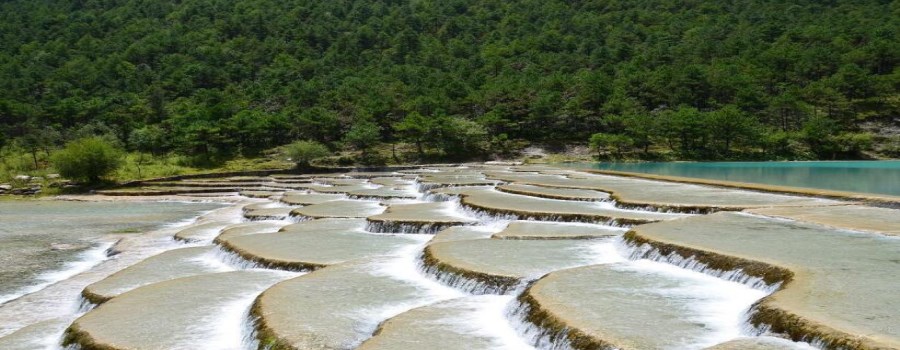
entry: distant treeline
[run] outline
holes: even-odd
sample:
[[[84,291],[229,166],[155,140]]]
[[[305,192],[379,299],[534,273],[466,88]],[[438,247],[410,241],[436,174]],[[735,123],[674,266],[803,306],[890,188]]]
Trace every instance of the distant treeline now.
[[[650,154],[661,149],[687,159],[857,157],[873,144],[885,144],[883,136],[867,133],[867,126],[895,124],[900,113],[900,2],[881,0],[581,0],[335,0],[321,1],[271,0],[13,0],[0,2],[0,145],[34,152],[51,150],[79,136],[104,135],[127,149],[189,155],[201,163],[255,154],[297,140],[315,140],[334,150],[346,146],[364,150],[373,143],[405,143],[420,156],[459,158],[506,152],[525,142],[553,145],[591,142],[604,154]],[[878,149],[889,156],[898,154],[895,145]]]

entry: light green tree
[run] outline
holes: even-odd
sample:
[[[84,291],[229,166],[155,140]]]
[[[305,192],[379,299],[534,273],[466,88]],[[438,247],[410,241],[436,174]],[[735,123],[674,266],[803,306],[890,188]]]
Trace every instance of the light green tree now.
[[[51,159],[53,164],[62,176],[75,180],[86,181],[90,183],[98,183],[101,179],[119,168],[122,163],[123,152],[104,138],[95,136],[75,140],[67,143],[65,147],[54,154]]]
[[[328,156],[330,152],[327,147],[317,142],[309,140],[300,140],[285,146],[285,152],[289,159],[295,163],[298,168],[306,168],[310,166],[311,161]]]

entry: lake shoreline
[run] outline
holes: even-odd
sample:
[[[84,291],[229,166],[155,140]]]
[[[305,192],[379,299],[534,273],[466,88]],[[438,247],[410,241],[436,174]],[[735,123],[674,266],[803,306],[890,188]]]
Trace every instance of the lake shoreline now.
[[[844,191],[838,191],[787,186],[770,185],[746,182],[725,181],[691,177],[684,177],[631,172],[607,170],[598,170],[584,169],[583,171],[591,173],[619,176],[671,182],[714,186],[749,190],[773,193],[788,194],[833,199],[852,201],[862,201],[874,206],[885,206],[893,208],[900,207],[900,197],[896,196],[883,195]]]

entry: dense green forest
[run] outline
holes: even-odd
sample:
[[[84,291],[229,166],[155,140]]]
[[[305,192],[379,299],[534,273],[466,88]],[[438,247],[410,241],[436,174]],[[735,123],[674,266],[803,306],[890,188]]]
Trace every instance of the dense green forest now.
[[[461,159],[509,153],[529,143],[548,147],[589,143],[605,156],[681,159],[824,159],[861,157],[865,153],[897,158],[900,106],[900,0],[729,0],[725,1],[669,0],[332,0],[328,1],[266,0],[13,0],[0,3],[0,143],[7,151],[34,155],[34,161],[73,139],[100,134],[127,151],[186,155],[189,163],[214,163],[240,156],[253,157],[268,149],[299,140],[318,141],[333,151],[357,149],[364,157],[373,146],[401,145],[404,159]]]

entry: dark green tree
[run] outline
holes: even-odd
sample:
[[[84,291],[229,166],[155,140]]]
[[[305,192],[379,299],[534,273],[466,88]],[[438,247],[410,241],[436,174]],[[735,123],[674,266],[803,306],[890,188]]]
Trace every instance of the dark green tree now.
[[[625,135],[597,133],[590,136],[589,143],[591,148],[595,150],[599,159],[603,159],[605,153],[612,153],[615,157],[620,157],[632,147],[633,143],[632,139]]]
[[[635,146],[641,148],[644,154],[647,155],[650,147],[653,143],[653,138],[657,136],[659,129],[658,122],[655,116],[648,113],[643,113],[639,114],[634,114],[626,116],[623,121],[626,133],[633,141]]]
[[[837,123],[833,120],[823,116],[812,118],[803,124],[802,133],[803,140],[814,154],[821,159],[833,159],[839,149],[837,144],[835,138],[839,130]]]
[[[344,137],[343,141],[362,153],[362,158],[365,159],[368,157],[370,149],[377,145],[380,140],[380,131],[377,125],[370,121],[364,120],[363,121],[355,122],[353,125]]]
[[[141,177],[142,168],[145,158],[146,153],[156,154],[163,146],[165,142],[165,131],[158,126],[152,125],[133,130],[128,140],[130,147],[138,153],[137,167],[138,173],[138,177]]]
[[[708,119],[711,139],[715,142],[719,152],[727,157],[731,154],[732,148],[735,144],[750,145],[757,137],[758,123],[756,119],[740,110],[736,105],[728,105],[710,113]]]
[[[70,139],[104,134],[127,146],[131,133],[148,125],[161,125],[171,143],[162,149],[188,155],[198,163],[214,163],[241,155],[252,156],[291,140],[312,140],[329,145],[337,144],[361,117],[379,127],[379,139],[393,144],[402,139],[436,155],[458,157],[459,140],[444,134],[450,116],[480,123],[493,138],[504,133],[511,143],[558,146],[584,142],[595,132],[627,135],[646,153],[670,145],[676,158],[699,159],[746,156],[754,147],[737,138],[730,142],[720,139],[711,122],[694,123],[729,105],[757,120],[763,130],[780,129],[785,135],[798,133],[811,118],[826,117],[838,123],[838,135],[891,126],[900,90],[900,22],[895,1],[810,0],[673,3],[661,0],[629,1],[500,0],[470,1],[370,1],[321,2],[254,0],[231,2],[200,0],[174,2],[11,0],[0,3],[0,44],[0,144],[21,140],[30,145],[37,134],[52,127]],[[397,127],[415,111],[431,125],[424,143],[409,135],[422,132],[411,125]],[[649,134],[638,119],[652,117],[656,131]],[[682,118],[686,108],[693,108],[699,118]],[[856,152],[836,151],[827,157],[849,157]],[[29,147],[38,160],[45,149]],[[886,143],[888,139],[875,137],[873,143]]]
[[[415,144],[419,159],[424,158],[424,146],[426,139],[432,131],[432,124],[430,119],[423,116],[417,112],[411,112],[398,123],[394,126],[396,131],[400,134],[403,140]]]

